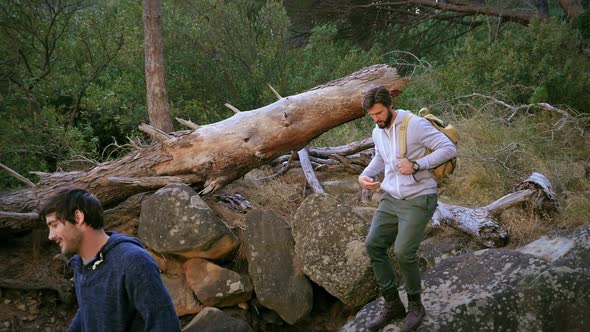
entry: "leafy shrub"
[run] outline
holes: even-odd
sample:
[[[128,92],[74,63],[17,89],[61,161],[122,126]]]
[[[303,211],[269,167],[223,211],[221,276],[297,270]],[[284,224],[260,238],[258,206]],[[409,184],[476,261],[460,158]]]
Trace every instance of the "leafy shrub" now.
[[[580,75],[590,72],[590,60],[581,53],[576,35],[569,25],[555,20],[544,21],[536,20],[527,27],[512,27],[496,41],[478,40],[469,37],[464,44],[456,50],[456,58],[450,60],[448,64],[440,66],[417,77],[414,83],[409,85],[408,92],[402,97],[414,107],[419,107],[477,92],[483,94],[497,96],[514,104],[525,104],[531,102],[547,102],[554,105],[567,105],[581,112],[590,112],[590,75]]]

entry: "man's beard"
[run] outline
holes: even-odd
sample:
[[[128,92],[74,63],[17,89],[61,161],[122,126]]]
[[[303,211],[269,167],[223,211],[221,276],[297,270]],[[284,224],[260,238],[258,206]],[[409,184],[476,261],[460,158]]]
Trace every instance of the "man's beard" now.
[[[393,117],[392,111],[390,110],[388,110],[388,114],[386,119],[385,122],[377,122],[378,127],[381,129],[388,128],[391,124]]]

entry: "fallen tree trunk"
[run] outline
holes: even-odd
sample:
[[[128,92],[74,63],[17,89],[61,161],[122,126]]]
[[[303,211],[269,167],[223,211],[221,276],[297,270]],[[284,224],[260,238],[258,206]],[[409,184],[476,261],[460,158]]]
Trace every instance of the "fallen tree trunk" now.
[[[122,178],[133,179],[148,179],[149,186],[159,182],[153,178],[160,177],[182,176],[185,181],[203,187],[202,194],[212,193],[245,174],[250,170],[272,161],[284,153],[302,148],[325,131],[364,115],[361,105],[362,94],[372,86],[383,85],[396,96],[409,79],[399,77],[395,69],[385,65],[375,65],[300,94],[283,98],[272,104],[252,111],[240,112],[225,120],[198,128],[187,133],[159,137],[160,141],[145,147],[140,147],[135,151],[116,161],[101,164],[86,172],[51,173],[33,187],[10,193],[0,193],[0,211],[11,212],[35,212],[44,199],[61,187],[74,186],[89,190],[99,198],[105,207],[110,207],[132,195],[146,190],[140,181],[118,181]]]
[[[520,190],[506,195],[492,203],[484,207],[476,208],[468,208],[460,206],[450,205],[439,202],[438,206],[432,219],[434,225],[447,225],[466,233],[485,246],[491,248],[504,246],[507,242],[509,237],[508,231],[504,228],[500,222],[500,217],[502,212],[516,205],[523,203],[531,203],[535,211],[542,216],[553,213],[556,209],[557,205],[557,198],[548,179],[544,175],[535,172],[518,186]]]

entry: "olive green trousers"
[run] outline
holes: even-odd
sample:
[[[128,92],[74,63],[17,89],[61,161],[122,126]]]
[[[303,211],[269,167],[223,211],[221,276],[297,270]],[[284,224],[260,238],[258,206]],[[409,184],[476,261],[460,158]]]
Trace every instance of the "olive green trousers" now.
[[[389,247],[394,243],[394,253],[399,263],[400,271],[404,279],[407,294],[419,294],[421,290],[421,279],[416,254],[420,244],[424,237],[424,232],[427,224],[430,220],[437,206],[437,194],[422,195],[412,199],[400,200],[394,198],[387,193],[383,193],[380,203],[373,217],[369,232],[365,244],[377,282],[383,293],[391,292],[397,288],[392,261],[388,254]]]

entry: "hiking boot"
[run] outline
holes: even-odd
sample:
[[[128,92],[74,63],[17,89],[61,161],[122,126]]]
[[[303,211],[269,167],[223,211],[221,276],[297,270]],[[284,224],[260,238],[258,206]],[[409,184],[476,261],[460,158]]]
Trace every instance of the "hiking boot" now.
[[[406,315],[406,311],[397,291],[397,289],[393,289],[395,290],[383,294],[385,301],[384,306],[380,315],[375,319],[368,323],[367,328],[369,331],[374,332],[384,327],[393,320],[403,319]]]
[[[421,324],[426,314],[425,309],[421,302],[420,294],[415,294],[411,295],[408,295],[408,312],[402,326],[402,331],[412,331],[418,328]]]

